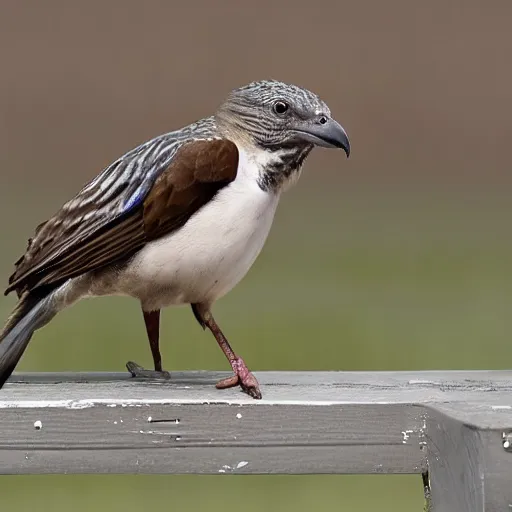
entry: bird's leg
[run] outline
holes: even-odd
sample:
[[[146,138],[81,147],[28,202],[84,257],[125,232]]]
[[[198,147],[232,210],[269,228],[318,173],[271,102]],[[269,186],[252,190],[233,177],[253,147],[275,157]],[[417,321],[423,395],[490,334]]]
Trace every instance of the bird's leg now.
[[[144,320],[149,341],[152,355],[154,363],[154,370],[160,372],[162,371],[161,356],[159,348],[159,342],[160,310],[148,312],[143,311]]]
[[[193,313],[203,329],[207,327],[211,331],[224,354],[228,360],[234,372],[233,376],[220,381],[215,385],[219,389],[223,389],[233,387],[239,385],[245,393],[256,399],[261,399],[262,397],[257,379],[254,376],[248,369],[243,360],[235,354],[228,341],[215,321],[208,307],[201,304],[192,304]]]
[[[168,371],[162,371],[161,355],[159,348],[159,337],[160,315],[160,310],[154,311],[143,311],[143,314],[148,338],[154,363],[154,370],[147,370],[136,363],[130,361],[125,365],[134,378],[135,377],[166,379],[170,378]]]

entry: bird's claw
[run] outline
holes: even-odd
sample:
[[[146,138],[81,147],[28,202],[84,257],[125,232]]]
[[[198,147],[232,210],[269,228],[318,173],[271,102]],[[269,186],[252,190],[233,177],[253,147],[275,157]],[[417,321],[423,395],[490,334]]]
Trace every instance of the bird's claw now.
[[[170,373],[166,371],[147,370],[135,362],[129,361],[126,365],[127,370],[131,373],[132,377],[148,379],[167,380],[171,378]]]
[[[250,396],[255,399],[261,399],[262,397],[258,382],[254,375],[250,372],[244,362],[241,358],[237,358],[232,364],[234,375],[220,381],[216,385],[217,389],[224,389],[233,387],[240,385],[241,389]]]

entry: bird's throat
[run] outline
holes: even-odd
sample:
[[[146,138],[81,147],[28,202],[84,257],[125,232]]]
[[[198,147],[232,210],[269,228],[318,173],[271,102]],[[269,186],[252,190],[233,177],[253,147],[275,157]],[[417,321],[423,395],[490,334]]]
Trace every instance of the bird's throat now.
[[[258,184],[263,191],[283,191],[289,188],[297,182],[301,173],[302,165],[312,149],[311,145],[303,146],[283,147],[276,149],[266,149],[268,157],[266,165],[262,166],[258,180]]]

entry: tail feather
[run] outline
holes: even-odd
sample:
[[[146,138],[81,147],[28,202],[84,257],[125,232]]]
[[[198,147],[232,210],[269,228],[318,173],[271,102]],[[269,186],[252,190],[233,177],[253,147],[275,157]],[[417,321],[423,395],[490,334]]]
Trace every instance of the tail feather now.
[[[0,389],[12,373],[36,330],[45,325],[55,316],[56,311],[52,304],[52,294],[40,297],[27,293],[22,296],[18,304],[8,320],[3,330],[0,334]]]

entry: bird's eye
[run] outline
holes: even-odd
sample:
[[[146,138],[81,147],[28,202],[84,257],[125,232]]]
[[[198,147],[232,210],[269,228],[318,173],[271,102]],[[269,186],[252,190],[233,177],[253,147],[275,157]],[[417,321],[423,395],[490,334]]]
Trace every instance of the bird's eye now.
[[[284,114],[288,111],[289,107],[289,106],[286,102],[282,101],[276,101],[273,106],[273,108],[276,113],[280,115]]]

